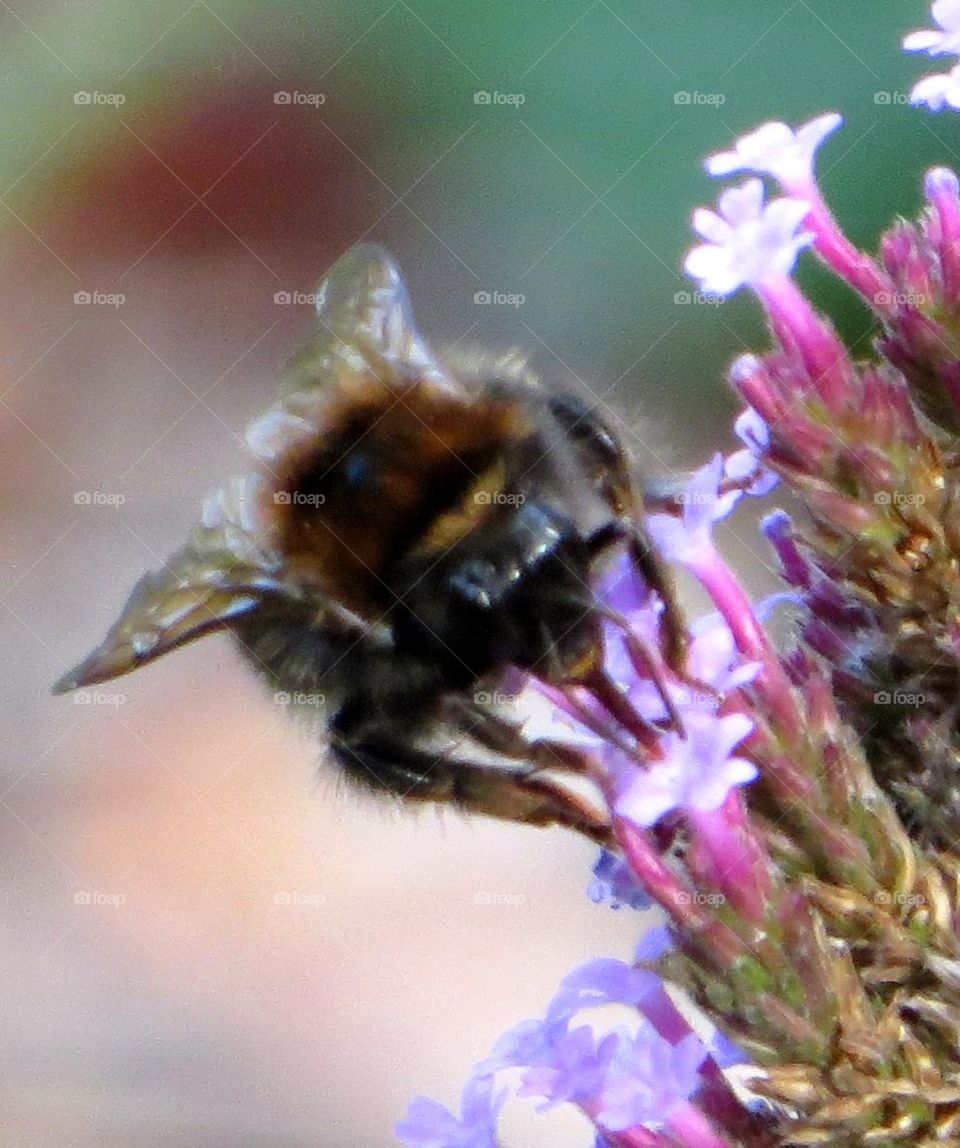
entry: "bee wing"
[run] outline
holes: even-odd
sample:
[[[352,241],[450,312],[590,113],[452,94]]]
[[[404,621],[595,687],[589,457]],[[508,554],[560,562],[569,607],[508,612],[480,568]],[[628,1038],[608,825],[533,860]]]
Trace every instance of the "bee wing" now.
[[[390,387],[421,380],[460,394],[463,390],[442,367],[417,330],[407,289],[399,269],[389,254],[376,244],[362,243],[349,250],[334,264],[315,292],[318,332],[290,362],[280,389],[284,395],[312,388],[334,375],[371,373]]]
[[[279,557],[268,546],[269,530],[265,509],[269,504],[269,489],[260,476],[250,474],[233,478],[205,501],[201,520],[184,545],[172,555],[160,570],[147,573],[138,580],[120,615],[101,644],[88,657],[56,683],[52,692],[61,693],[125,674],[215,629],[223,628],[260,603],[266,595],[278,590]]]
[[[144,574],[135,585],[119,617],[102,642],[88,657],[58,680],[52,690],[58,694],[121,676],[214,630],[229,628],[236,620],[275,596],[290,598],[295,591],[284,577],[283,557],[270,547],[269,517],[263,512],[270,500],[270,489],[259,475],[237,476],[205,501],[202,518],[185,545],[175,552],[160,570]],[[369,623],[312,588],[317,623],[386,647],[391,641],[389,627]]]
[[[117,620],[101,643],[88,657],[58,680],[52,691],[58,694],[121,676],[213,630],[224,627],[259,604],[275,586],[270,577],[261,570],[238,561],[228,549],[212,545],[211,531],[198,532],[159,569],[140,577]]]

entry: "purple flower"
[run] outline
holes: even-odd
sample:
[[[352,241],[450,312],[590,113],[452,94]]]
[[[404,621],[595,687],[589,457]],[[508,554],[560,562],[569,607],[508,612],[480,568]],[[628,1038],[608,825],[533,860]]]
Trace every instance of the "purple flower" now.
[[[724,694],[750,683],[760,670],[760,664],[755,662],[743,662],[728,626],[718,612],[698,618],[692,625],[692,638],[688,652],[688,669],[692,678],[715,688],[719,693]],[[711,708],[716,708],[717,700],[712,698]],[[697,697],[702,701],[702,694]]]
[[[927,171],[924,181],[924,188],[927,199],[935,206],[946,205],[955,206],[960,194],[960,180],[957,175],[952,169],[944,167],[934,167]]]
[[[644,1020],[634,1035],[624,1028],[617,1028],[599,1040],[587,1025],[571,1031],[559,1044],[552,1064],[534,1067],[524,1074],[520,1095],[544,1097],[544,1109],[563,1103],[575,1103],[589,1113],[601,1127],[614,1132],[641,1126],[662,1128],[676,1109],[687,1104],[700,1085],[699,1070],[708,1053],[700,1038],[692,1033],[673,1045]]]
[[[666,688],[675,709],[682,717],[692,710],[716,711],[722,695],[750,683],[761,669],[759,662],[745,662],[738,651],[731,630],[718,612],[697,619],[691,626],[686,663],[691,682],[668,679]],[[658,687],[648,679],[637,677],[618,633],[609,637],[605,666],[613,680],[626,687],[626,695],[633,709],[648,722],[664,721],[668,716],[663,698]],[[614,747],[604,744],[597,747],[601,758],[618,771],[623,768],[622,758]]]
[[[706,168],[711,176],[725,176],[741,171],[770,176],[776,179],[789,194],[802,196],[814,183],[813,162],[815,153],[820,144],[843,123],[843,117],[836,113],[828,113],[814,119],[795,130],[784,123],[775,121],[766,123],[736,141],[733,150],[716,153],[707,159]]]
[[[948,107],[954,110],[960,110],[960,64],[947,73],[940,73],[923,78],[913,88],[910,95],[910,102],[914,105],[926,105],[932,112],[938,112]]]
[[[550,1064],[532,1067],[524,1073],[522,1086],[517,1095],[544,1097],[545,1103],[539,1107],[540,1112],[563,1102],[590,1106],[602,1089],[607,1072],[622,1037],[619,1032],[610,1033],[597,1043],[591,1027],[584,1025],[568,1032],[557,1045],[554,1058]]]
[[[607,1004],[620,1004],[638,1007],[645,998],[661,990],[661,982],[655,975],[612,958],[599,958],[576,969],[565,977],[547,1010],[547,1022],[562,1019],[566,1022],[579,1011]]]
[[[440,1103],[424,1098],[417,1098],[410,1102],[406,1119],[396,1125],[395,1134],[399,1142],[409,1148],[498,1148],[496,1133],[496,1121],[506,1095],[503,1090],[495,1094],[492,1076],[474,1077],[469,1080],[464,1088],[459,1119]]]
[[[717,454],[709,464],[695,472],[680,498],[684,511],[679,519],[669,515],[650,515],[649,530],[665,559],[687,566],[695,566],[713,553],[712,525],[727,516],[739,500],[741,492],[736,490],[721,494],[718,487],[723,476],[724,465],[722,456]]]
[[[626,905],[633,909],[644,910],[650,907],[651,900],[645,891],[639,886],[631,869],[623,857],[604,849],[593,868],[594,878],[587,887],[587,894],[590,900],[598,904],[609,900],[612,909],[617,910]]]
[[[652,826],[667,813],[682,808],[710,811],[720,808],[732,788],[754,780],[758,769],[750,762],[732,752],[753,730],[753,722],[744,714],[717,715],[704,712],[692,711],[684,715],[685,737],[671,731],[660,740],[666,756],[643,771],[633,768],[622,773],[620,793],[616,800],[616,813],[644,829]]]
[[[755,179],[721,193],[718,201],[719,213],[706,209],[699,209],[694,213],[693,227],[708,243],[693,248],[688,254],[684,265],[688,275],[700,281],[702,291],[723,296],[731,294],[744,285],[756,286],[771,278],[781,278],[792,271],[800,251],[811,244],[813,234],[807,231],[798,231],[811,206],[806,201],[785,197],[764,205],[763,182]]]
[[[674,1045],[659,1035],[648,1022],[644,1022],[632,1039],[621,1036],[604,1083],[597,1120],[601,1126],[611,1131],[618,1131],[637,1126],[661,1128],[676,1109],[687,1104],[701,1084],[699,1070],[707,1056],[707,1050],[699,1037],[692,1033]]]
[[[715,1030],[711,1035],[709,1049],[710,1055],[719,1068],[724,1069],[739,1065],[751,1063],[750,1059],[741,1047],[719,1030]]]
[[[960,54],[960,0],[935,0],[931,8],[932,15],[940,30],[926,29],[909,34],[903,41],[904,51],[925,51],[932,56],[947,54]]]
[[[476,1066],[474,1075],[478,1077],[490,1076],[504,1069],[550,1063],[557,1045],[566,1033],[569,1017],[566,1013],[558,1014],[542,1019],[529,1019],[521,1022],[505,1033],[497,1040],[489,1056]]]
[[[775,488],[780,479],[762,464],[769,447],[769,428],[761,415],[749,406],[736,419],[734,429],[737,436],[744,444],[745,449],[728,456],[725,461],[724,474],[728,480],[739,483],[748,483],[741,488],[751,496],[762,497]],[[741,364],[740,368],[735,367],[731,370],[746,369],[748,364]],[[744,359],[754,360],[754,356],[743,356]],[[752,371],[752,361],[749,366]]]
[[[659,960],[667,952],[674,947],[673,940],[669,928],[665,925],[660,925],[649,929],[643,934],[638,943],[636,954],[636,960],[638,964],[651,963]]]
[[[580,1011],[608,1004],[618,1004],[636,1008],[648,997],[661,990],[661,981],[653,974],[612,958],[599,958],[576,969],[566,976],[549,1005],[544,1019],[533,1019],[522,1021],[500,1037],[494,1046],[489,1057],[476,1066],[474,1074],[475,1079],[488,1078],[506,1068],[550,1064],[567,1033],[570,1020]]]

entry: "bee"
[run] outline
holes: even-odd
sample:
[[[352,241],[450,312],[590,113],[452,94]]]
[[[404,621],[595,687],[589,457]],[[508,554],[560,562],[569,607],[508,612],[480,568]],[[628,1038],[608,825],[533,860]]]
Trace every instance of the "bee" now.
[[[450,803],[465,810],[528,824],[567,826],[601,842],[611,839],[608,819],[556,780],[555,771],[582,772],[583,756],[551,741],[531,741],[489,701],[508,680],[527,673],[555,686],[590,685],[616,712],[621,694],[603,677],[603,612],[590,587],[598,564],[619,548],[666,605],[668,643],[679,651],[673,594],[643,526],[643,501],[625,453],[610,425],[580,397],[543,388],[518,355],[461,357],[455,365],[435,358],[414,325],[406,287],[391,257],[367,243],[344,254],[322,282],[316,296],[317,332],[282,375],[279,400],[246,430],[254,465],[206,501],[199,525],[160,570],[142,576],[103,643],[53,686],[57,694],[126,674],[212,631],[227,630],[274,691],[321,702],[331,753],[347,775],[363,785],[407,800]]]

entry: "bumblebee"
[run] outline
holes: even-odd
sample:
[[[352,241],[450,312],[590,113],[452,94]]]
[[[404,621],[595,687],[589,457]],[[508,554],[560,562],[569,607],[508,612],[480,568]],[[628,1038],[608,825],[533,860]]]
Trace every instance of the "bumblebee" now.
[[[465,810],[536,825],[562,824],[603,842],[610,838],[607,819],[554,778],[554,771],[582,771],[584,758],[553,742],[530,741],[489,702],[506,681],[528,672],[555,686],[598,686],[615,715],[620,694],[603,676],[602,608],[590,588],[598,563],[620,549],[666,603],[668,619],[675,613],[670,587],[643,529],[643,503],[623,450],[608,422],[576,395],[553,393],[540,385],[517,354],[440,362],[415,329],[405,284],[391,257],[375,246],[361,244],[340,259],[319,286],[316,334],[281,378],[279,401],[246,430],[254,465],[206,501],[198,527],[162,568],[141,578],[104,642],[53,687],[61,693],[125,674],[211,631],[227,630],[274,690],[321,703],[331,752],[348,776],[366,786],[407,800],[451,803]]]

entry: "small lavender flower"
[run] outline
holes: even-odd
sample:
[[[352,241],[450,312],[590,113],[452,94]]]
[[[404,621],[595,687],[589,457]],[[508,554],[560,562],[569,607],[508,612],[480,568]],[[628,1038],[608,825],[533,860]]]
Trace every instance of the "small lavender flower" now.
[[[524,1073],[522,1087],[517,1095],[542,1097],[544,1101],[539,1110],[543,1111],[560,1103],[574,1103],[586,1108],[595,1109],[611,1062],[621,1039],[621,1033],[610,1033],[598,1042],[589,1026],[581,1026],[567,1032],[557,1043],[552,1061],[548,1064],[532,1067]]]
[[[904,51],[924,51],[933,56],[945,54],[960,54],[960,0],[935,0],[930,11],[940,30],[925,29],[907,35],[903,42]]]
[[[933,112],[941,112],[945,107],[955,111],[960,109],[960,64],[945,73],[939,73],[922,78],[912,89],[910,95],[910,103],[916,106],[925,105]]]
[[[636,1128],[660,1129],[668,1126],[676,1111],[685,1108],[702,1083],[699,1071],[708,1053],[700,1038],[691,1033],[676,1045],[664,1039],[646,1022],[633,1034],[620,1027],[599,1040],[586,1025],[570,1032],[559,1045],[553,1063],[530,1069],[524,1075],[520,1096],[542,1096],[545,1108],[572,1102],[593,1117],[602,1129],[614,1133]]]
[[[715,551],[712,536],[713,525],[729,515],[741,497],[740,490],[720,491],[725,468],[723,455],[716,454],[711,462],[694,473],[680,497],[683,512],[679,518],[669,515],[651,515],[649,522],[649,529],[660,551],[667,560],[694,569],[712,560]]]
[[[703,1089],[716,1088],[700,1070],[713,1063],[706,1045],[696,1037],[664,993],[661,981],[653,974],[620,961],[602,958],[587,964],[567,975],[541,1020],[523,1021],[499,1039],[489,1057],[476,1066],[465,1088],[460,1117],[434,1102],[420,1098],[410,1104],[407,1118],[396,1127],[397,1139],[408,1148],[497,1148],[496,1124],[510,1090],[497,1084],[498,1072],[523,1067],[522,1084],[515,1096],[543,1098],[543,1108],[574,1103],[598,1125],[597,1145],[643,1145],[655,1148],[678,1143],[652,1130],[666,1128],[675,1119],[695,1130],[679,1142],[694,1148],[730,1148],[728,1141],[718,1136],[690,1100]],[[587,1025],[575,1023],[580,1013],[610,1005],[635,1008],[642,1018],[636,1031],[620,1027],[599,1036]],[[671,941],[665,928],[653,928],[646,933],[637,958],[654,962],[668,950]]]
[[[719,213],[700,208],[694,213],[693,227],[708,242],[692,250],[685,259],[685,271],[700,282],[701,291],[726,297],[745,285],[757,285],[769,279],[782,277],[792,270],[799,252],[810,245],[813,237],[810,232],[799,230],[811,206],[804,201],[785,197],[765,205],[762,182],[754,179],[722,193],[718,200]]]
[[[395,1133],[399,1142],[407,1148],[498,1148],[496,1125],[499,1112],[506,1094],[503,1090],[495,1091],[492,1077],[471,1077],[463,1091],[460,1117],[456,1116],[439,1103],[425,1098],[418,1098],[410,1102],[406,1119],[396,1124]]]
[[[673,947],[672,939],[669,929],[666,925],[660,925],[648,929],[641,937],[638,943],[635,956],[637,964],[642,965],[651,964],[659,960]]]
[[[732,150],[715,154],[706,162],[710,175],[723,176],[739,171],[747,171],[774,177],[788,196],[806,203],[808,208],[803,221],[814,248],[824,262],[849,281],[873,305],[880,309],[890,286],[872,261],[850,243],[833,217],[817,185],[813,167],[814,156],[818,146],[844,122],[837,113],[826,113],[795,130],[780,122],[770,122],[737,140]]]
[[[594,879],[588,884],[587,893],[590,900],[597,904],[608,901],[612,909],[618,910],[624,906],[639,910],[647,910],[652,903],[648,893],[638,884],[635,876],[624,858],[604,848],[593,869]]]
[[[739,172],[769,175],[776,179],[787,194],[803,199],[814,185],[813,162],[816,151],[824,140],[842,125],[843,119],[838,113],[828,113],[812,120],[795,130],[781,122],[769,122],[738,139],[732,150],[714,154],[706,161],[706,169],[711,176],[720,177]]]
[[[651,827],[669,812],[686,809],[713,811],[722,805],[731,789],[754,780],[758,772],[756,766],[733,752],[753,730],[753,722],[744,714],[716,715],[691,713],[686,715],[684,736],[672,732],[663,738],[664,756],[645,772],[634,770],[627,773],[615,806],[617,813],[641,827]]]
[[[752,408],[747,408],[735,419],[734,432],[746,448],[727,457],[724,464],[724,476],[727,480],[754,497],[764,497],[774,489],[779,481],[778,476],[762,462],[768,450],[770,439],[769,428],[763,418]]]
[[[622,1032],[612,1051],[611,1061],[599,1101],[598,1121],[606,1130],[617,1131],[637,1126],[660,1128],[669,1126],[671,1118],[678,1109],[684,1108],[701,1085],[700,1069],[708,1053],[700,1038],[692,1033],[675,1045],[665,1040],[648,1024],[643,1024],[632,1038]]]

